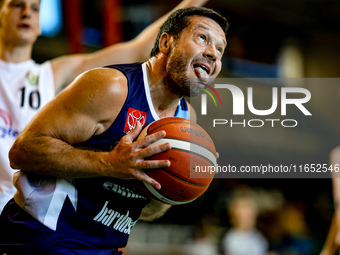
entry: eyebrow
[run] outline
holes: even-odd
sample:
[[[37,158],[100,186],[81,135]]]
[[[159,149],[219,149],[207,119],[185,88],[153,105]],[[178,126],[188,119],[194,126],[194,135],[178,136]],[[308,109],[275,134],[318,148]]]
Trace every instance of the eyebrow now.
[[[198,24],[194,26],[193,30],[195,30],[201,28],[205,30],[210,31],[209,27],[206,26],[202,24]],[[224,45],[225,45],[226,48],[227,44],[227,43],[225,39],[224,38],[222,40]]]

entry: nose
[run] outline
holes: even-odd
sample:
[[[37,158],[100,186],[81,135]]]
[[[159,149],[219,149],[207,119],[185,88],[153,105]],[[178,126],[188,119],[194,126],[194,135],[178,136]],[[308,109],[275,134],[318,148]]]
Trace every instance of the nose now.
[[[204,52],[204,56],[212,61],[216,61],[217,59],[217,53],[218,55],[215,45],[212,44],[208,44]]]
[[[31,16],[31,12],[29,6],[24,4],[22,7],[22,18],[30,18]]]

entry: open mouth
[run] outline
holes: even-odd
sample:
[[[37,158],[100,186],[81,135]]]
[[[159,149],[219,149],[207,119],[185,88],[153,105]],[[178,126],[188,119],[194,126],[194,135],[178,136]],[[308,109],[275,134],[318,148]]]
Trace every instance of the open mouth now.
[[[194,64],[193,67],[194,65],[194,69],[200,72],[202,72],[202,71],[206,72],[207,75],[209,75],[209,71],[210,72],[208,67],[202,64]]]
[[[204,83],[206,83],[210,77],[210,67],[206,65],[198,63],[199,64],[193,64],[194,71],[199,80],[200,80]]]
[[[18,25],[19,28],[28,29],[32,28],[31,27],[30,25],[26,24],[22,24]]]

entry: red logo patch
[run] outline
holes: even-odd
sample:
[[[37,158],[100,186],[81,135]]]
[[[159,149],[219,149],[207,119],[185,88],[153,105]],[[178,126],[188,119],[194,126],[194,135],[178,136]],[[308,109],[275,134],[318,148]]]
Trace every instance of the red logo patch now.
[[[126,124],[124,130],[125,133],[130,131],[135,128],[137,121],[138,121],[144,126],[146,122],[147,113],[142,111],[131,108],[129,108],[127,113],[127,117]]]

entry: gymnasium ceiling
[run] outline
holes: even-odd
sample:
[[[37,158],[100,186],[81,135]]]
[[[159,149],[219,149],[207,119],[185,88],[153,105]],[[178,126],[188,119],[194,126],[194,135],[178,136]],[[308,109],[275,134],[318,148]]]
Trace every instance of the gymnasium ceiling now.
[[[320,31],[319,30],[339,33],[340,17],[340,0],[273,0],[215,0],[207,3],[207,6],[215,7],[219,10],[224,10],[227,15],[230,11],[234,17],[235,16],[241,19],[255,19],[279,23],[285,26],[305,31],[313,32]]]
[[[210,0],[205,6],[216,9],[229,18],[231,25],[230,30],[230,34],[239,34],[252,36],[257,33],[261,36],[265,35],[277,38],[282,38],[288,35],[299,36],[300,37],[322,33],[340,35],[340,0],[238,0]],[[123,7],[140,6],[150,6],[148,15],[155,19],[175,6],[179,1],[165,1],[151,0],[147,1],[125,0],[121,2]],[[46,46],[46,51],[44,51],[44,40],[40,40],[42,44],[38,44],[40,49],[41,46],[42,54],[47,53],[47,59],[61,54],[65,54],[65,42],[58,40],[61,39],[56,37],[57,41],[52,41],[48,40],[48,44],[55,43],[54,48],[50,45]],[[100,9],[97,2],[93,0],[84,0],[84,6],[88,4],[91,15],[85,15],[84,20],[94,17],[98,17],[95,22],[100,22],[100,14],[97,15],[95,9]],[[39,55],[41,55],[38,48],[35,52]],[[125,21],[129,21],[129,17],[124,17]],[[97,8],[93,8],[94,4]]]

